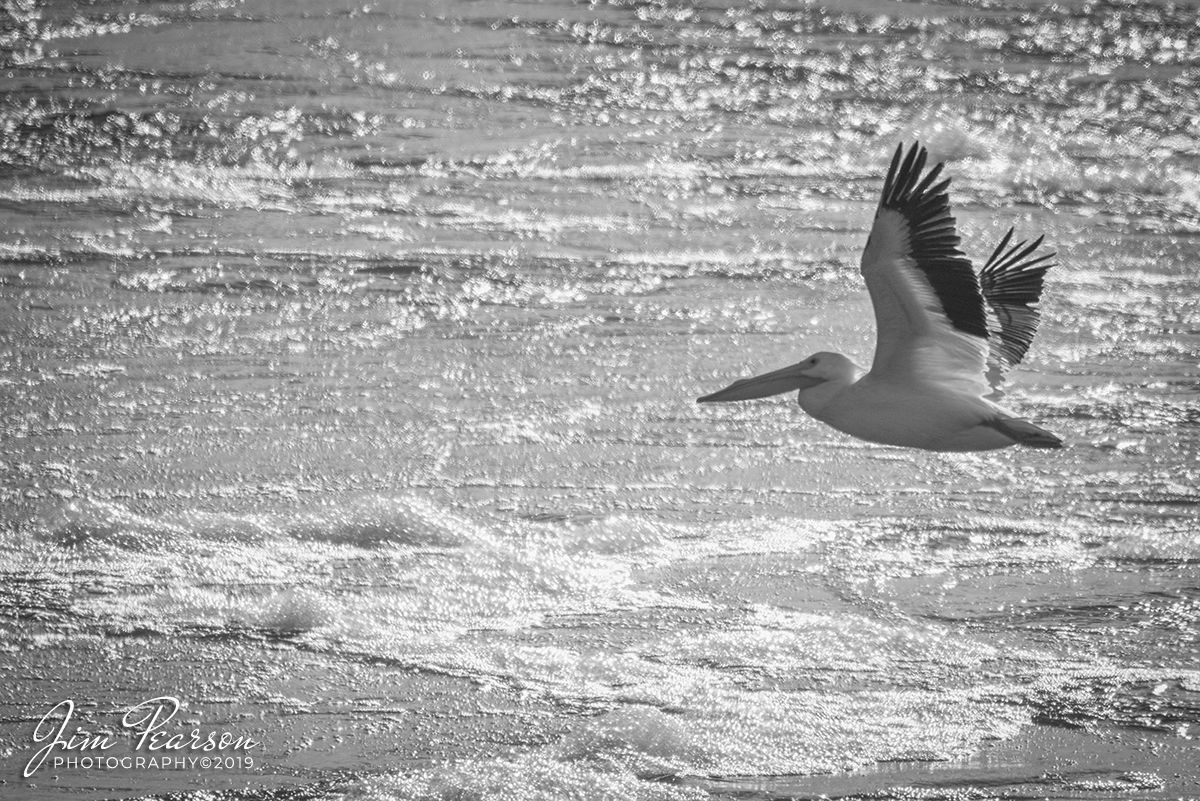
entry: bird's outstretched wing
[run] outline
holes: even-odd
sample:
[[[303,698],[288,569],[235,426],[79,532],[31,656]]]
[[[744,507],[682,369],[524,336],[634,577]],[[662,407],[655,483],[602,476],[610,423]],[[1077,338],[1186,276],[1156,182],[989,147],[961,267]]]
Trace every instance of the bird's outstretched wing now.
[[[1034,306],[1039,302],[1047,270],[1054,266],[1054,253],[1035,255],[1044,238],[1039,237],[1031,243],[1023,241],[1010,245],[1015,230],[1010,228],[980,272],[981,291],[991,313],[988,321],[990,330],[987,379],[994,394],[999,394],[1005,373],[1025,356],[1035,335],[1040,318],[1039,310]]]
[[[877,329],[876,349],[870,375],[888,380],[916,384],[934,384],[981,396],[991,391],[985,379],[988,348],[988,327],[979,280],[971,264],[959,248],[960,241],[949,205],[948,179],[938,182],[943,165],[936,165],[923,175],[928,151],[915,143],[905,155],[903,145],[898,148],[889,169],[871,233],[862,258],[861,269],[874,306]]]

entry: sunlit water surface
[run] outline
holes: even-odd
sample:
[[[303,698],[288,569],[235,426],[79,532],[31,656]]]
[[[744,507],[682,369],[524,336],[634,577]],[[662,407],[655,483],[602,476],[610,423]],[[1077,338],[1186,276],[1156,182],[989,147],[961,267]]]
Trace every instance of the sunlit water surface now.
[[[0,608],[7,787],[49,794],[56,779],[20,780],[33,720],[68,693],[93,701],[92,722],[160,690],[183,695],[206,726],[237,727],[239,710],[264,719],[266,772],[241,784],[266,797],[283,776],[314,798],[763,798],[828,791],[817,780],[869,775],[877,796],[1002,794],[1195,794],[1194,776],[1150,764],[1151,752],[1193,764],[1200,727],[1200,397],[1200,67],[1200,12],[1152,3],[680,2],[313,2],[77,3],[12,0],[0,12],[0,396],[2,400]],[[791,398],[714,408],[696,406],[695,396],[828,348],[869,364],[874,323],[856,266],[888,159],[897,142],[919,139],[946,165],[967,253],[981,260],[1011,224],[1057,249],[1040,336],[1005,401],[1068,439],[1068,449],[944,456],[855,442],[804,417]],[[935,790],[895,790],[875,765],[969,765],[1042,732],[1068,732],[1088,749],[1129,747],[1124,763],[1041,775],[1018,754],[985,791],[950,771]],[[60,779],[133,795],[196,786],[135,774]]]

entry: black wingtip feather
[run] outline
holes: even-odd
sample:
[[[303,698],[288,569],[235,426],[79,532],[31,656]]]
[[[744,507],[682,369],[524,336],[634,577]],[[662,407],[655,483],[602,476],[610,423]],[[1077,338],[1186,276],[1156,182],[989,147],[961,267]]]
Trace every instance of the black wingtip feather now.
[[[1010,229],[985,264],[980,274],[981,290],[998,323],[999,342],[993,341],[993,352],[1004,368],[1017,364],[1023,359],[1032,343],[1040,318],[1040,313],[1036,306],[1040,300],[1047,271],[1054,266],[1055,252],[1034,255],[1045,239],[1041,235],[1031,243],[1024,241],[1011,244],[1015,231]]]
[[[999,244],[988,259],[986,263],[989,264],[993,263],[1008,244],[1015,232],[1015,228],[1011,227],[1009,229]]]
[[[903,143],[897,149],[888,171],[880,201],[880,208],[900,212],[908,223],[912,258],[926,277],[952,325],[963,332],[987,339],[988,333],[979,279],[961,249],[948,197],[949,178],[936,183],[943,169],[941,162],[922,175],[928,156],[927,149],[915,141],[905,154]]]

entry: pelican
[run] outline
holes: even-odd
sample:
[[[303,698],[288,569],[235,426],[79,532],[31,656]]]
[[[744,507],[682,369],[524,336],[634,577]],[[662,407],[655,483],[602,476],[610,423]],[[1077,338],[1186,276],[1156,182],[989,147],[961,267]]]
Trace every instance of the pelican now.
[[[738,382],[697,400],[701,403],[744,401],[798,390],[798,404],[807,414],[853,437],[881,444],[935,451],[981,451],[1016,445],[1038,448],[1062,448],[1062,439],[996,403],[1006,371],[1024,357],[1032,342],[1040,316],[1036,307],[1054,254],[1035,255],[1043,240],[1011,244],[1014,232],[1011,228],[978,274],[959,248],[960,240],[950,208],[947,179],[937,182],[944,165],[939,163],[923,175],[928,155],[924,147],[915,142],[905,155],[902,143],[893,156],[860,267],[874,308],[877,340],[873,362],[868,372],[840,353],[818,352],[800,363]]]

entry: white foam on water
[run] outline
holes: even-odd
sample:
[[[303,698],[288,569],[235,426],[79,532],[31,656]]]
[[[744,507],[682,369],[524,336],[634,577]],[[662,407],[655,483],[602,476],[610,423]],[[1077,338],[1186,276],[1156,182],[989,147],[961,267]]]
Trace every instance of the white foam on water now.
[[[1056,569],[1080,569],[1114,557],[1187,561],[1200,557],[1200,542],[1192,530],[1163,523],[1108,533],[1091,524],[971,518],[956,529],[923,529],[919,521],[866,525],[844,521],[741,521],[699,532],[646,518],[619,516],[562,525],[516,521],[486,526],[416,497],[369,497],[345,505],[323,504],[282,516],[241,516],[194,512],[147,518],[112,502],[75,500],[26,525],[30,546],[7,553],[8,561],[30,560],[41,542],[51,547],[57,570],[96,569],[131,588],[158,586],[153,593],[120,600],[126,616],[151,608],[157,624],[212,623],[224,602],[231,621],[244,624],[257,620],[289,618],[288,607],[317,622],[295,628],[327,631],[330,635],[392,642],[402,651],[407,632],[519,631],[554,616],[599,615],[638,609],[728,610],[733,602],[743,619],[739,628],[698,632],[686,629],[657,638],[656,648],[675,659],[737,660],[739,648],[761,648],[777,655],[761,662],[779,667],[777,652],[791,650],[792,641],[836,644],[840,629],[852,628],[864,649],[888,643],[888,650],[912,648],[928,654],[948,644],[936,627],[906,628],[845,608],[785,611],[772,598],[787,587],[822,586],[831,580],[850,584],[935,575],[949,569],[988,569],[1000,547],[1008,560]],[[786,560],[793,577],[785,583],[769,574],[754,578],[768,563],[734,567],[730,578],[759,587],[760,601],[747,607],[719,583],[688,588],[689,575],[709,576],[724,560],[773,556]],[[868,664],[872,656],[840,643],[845,661]],[[365,578],[359,590],[347,595],[339,571]],[[893,532],[911,526],[910,549],[895,550]],[[942,653],[941,660],[975,662],[989,655],[964,656]],[[106,597],[80,603],[105,605],[113,600]],[[277,611],[263,619],[264,603]],[[206,587],[202,602],[191,591]],[[314,613],[314,597],[326,598]]]
[[[1134,540],[1113,537],[1107,549],[1083,548],[1083,540],[1104,536],[1093,527],[977,518],[939,529],[923,529],[919,521],[746,520],[700,530],[632,515],[577,521],[473,520],[415,496],[373,497],[263,517],[186,512],[149,518],[111,502],[75,501],[30,524],[32,545],[53,550],[38,569],[58,581],[91,588],[69,599],[80,632],[181,631],[276,634],[332,658],[379,660],[513,688],[537,703],[584,711],[559,741],[506,755],[355,782],[351,790],[364,798],[486,798],[499,785],[519,788],[518,798],[554,798],[569,790],[581,798],[693,798],[695,790],[648,781],[651,776],[783,775],[843,770],[885,760],[946,760],[971,753],[987,740],[1009,738],[1032,720],[1031,706],[1015,703],[1033,680],[1044,695],[1066,694],[1096,662],[1064,666],[1053,655],[992,640],[953,624],[907,616],[887,604],[888,582],[955,570],[959,579],[1012,562],[1069,572],[1121,553],[1191,559],[1196,537],[1148,528]],[[61,648],[61,638],[29,637],[28,647]],[[908,546],[897,551],[894,538],[907,530]],[[868,585],[877,603],[855,600]]]
[[[1028,719],[1026,711],[983,701],[972,691],[867,690],[854,692],[747,690],[706,684],[697,688],[670,712],[622,710],[588,720],[560,745],[566,757],[621,759],[630,769],[640,773],[667,772],[688,775],[780,775],[816,773],[849,769],[885,760],[944,760],[971,752],[984,740],[1013,736]]]
[[[979,705],[974,698],[925,692],[814,693],[746,692],[730,688],[697,688],[689,708],[624,707],[581,721],[571,733],[557,743],[513,757],[465,760],[397,775],[359,779],[349,789],[347,797],[369,799],[453,799],[470,798],[559,799],[700,799],[710,795],[698,787],[657,782],[654,777],[791,775],[845,769],[880,760],[943,760],[972,751],[982,740],[1012,736],[1024,721],[1022,714],[997,705]]]
[[[701,801],[710,795],[699,788],[679,787],[664,783],[645,781],[628,771],[608,765],[577,761],[562,761],[547,753],[534,753],[513,758],[490,760],[467,760],[401,775],[372,776],[358,779],[341,793],[347,801],[554,801],[573,799],[580,801]]]
[[[657,597],[656,592],[637,587],[631,576],[636,563],[647,564],[665,536],[651,524],[623,524],[617,528],[583,527],[567,538],[545,525],[516,526],[506,532],[492,531],[418,498],[370,498],[341,507],[319,506],[284,519],[199,513],[145,517],[116,503],[76,500],[29,524],[34,542],[51,544],[60,570],[98,569],[129,590],[151,587],[150,591],[78,599],[77,608],[96,618],[119,617],[125,625],[164,627],[231,624],[318,631],[329,637],[391,643],[400,656],[410,652],[413,632],[440,642],[476,628],[510,630],[532,626],[551,613],[592,613]],[[352,573],[360,564],[370,586],[348,596],[327,568],[334,562]]]

